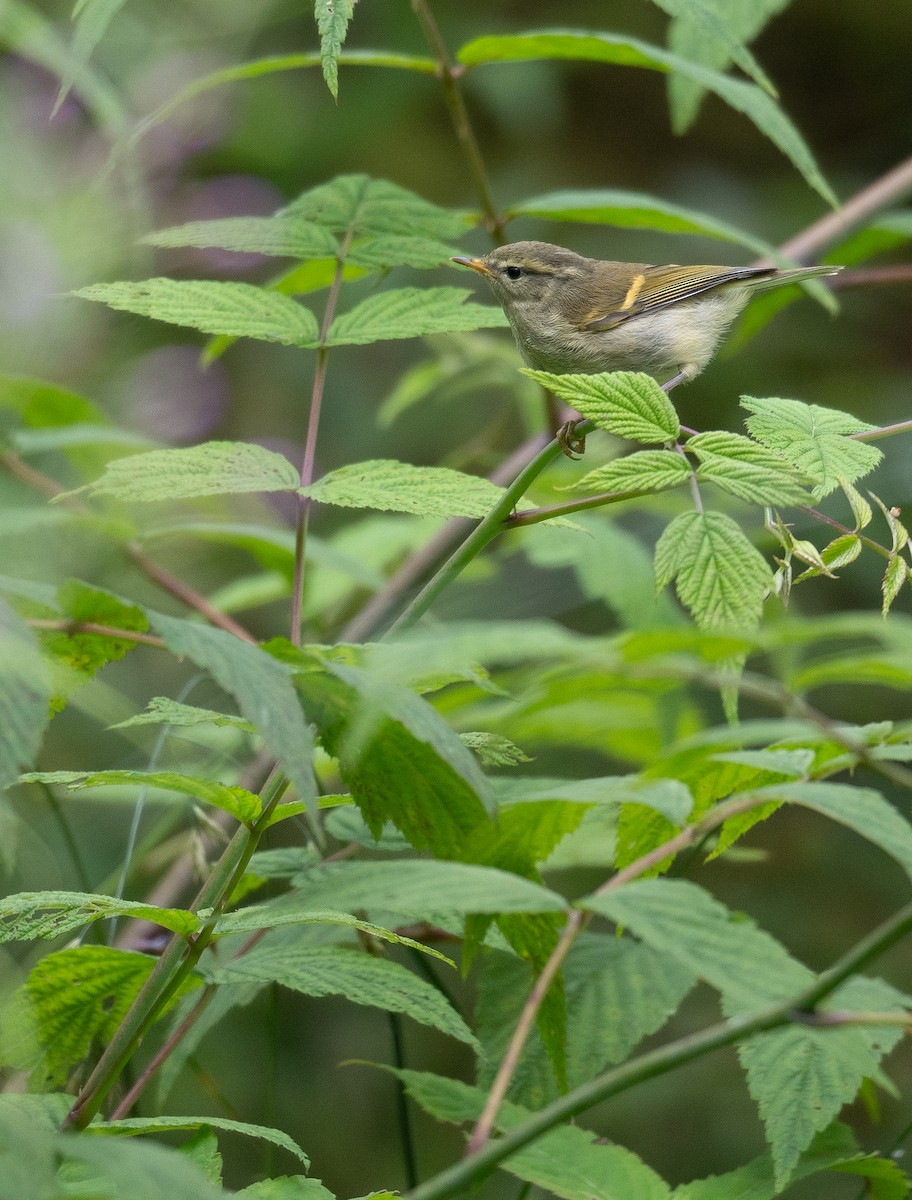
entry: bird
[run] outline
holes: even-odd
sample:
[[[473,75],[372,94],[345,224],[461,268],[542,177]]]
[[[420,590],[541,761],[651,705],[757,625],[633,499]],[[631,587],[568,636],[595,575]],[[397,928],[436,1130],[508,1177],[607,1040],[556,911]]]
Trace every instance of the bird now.
[[[616,262],[585,257],[561,246],[538,241],[521,241],[501,246],[480,257],[455,256],[450,260],[483,274],[507,316],[519,350],[529,367],[556,374],[640,371],[662,380],[664,390],[695,378],[710,361],[721,338],[754,292],[840,272],[841,266],[825,265],[787,269],[772,266],[662,265]]]

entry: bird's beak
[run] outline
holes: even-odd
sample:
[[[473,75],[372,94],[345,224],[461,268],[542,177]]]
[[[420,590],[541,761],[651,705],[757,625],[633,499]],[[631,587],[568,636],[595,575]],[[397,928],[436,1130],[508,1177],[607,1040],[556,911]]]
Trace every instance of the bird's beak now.
[[[469,267],[487,276],[493,276],[493,273],[482,258],[460,257],[454,257],[449,261]]]

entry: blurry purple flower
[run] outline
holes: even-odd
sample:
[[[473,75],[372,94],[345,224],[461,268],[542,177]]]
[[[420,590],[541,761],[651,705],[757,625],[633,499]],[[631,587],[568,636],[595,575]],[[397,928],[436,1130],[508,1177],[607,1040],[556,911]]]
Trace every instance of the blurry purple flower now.
[[[200,364],[199,348],[186,345],[163,347],[152,351],[137,360],[124,385],[127,421],[132,427],[169,444],[191,443],[206,438],[222,419],[227,403],[228,385],[224,369],[218,361],[203,369]]]

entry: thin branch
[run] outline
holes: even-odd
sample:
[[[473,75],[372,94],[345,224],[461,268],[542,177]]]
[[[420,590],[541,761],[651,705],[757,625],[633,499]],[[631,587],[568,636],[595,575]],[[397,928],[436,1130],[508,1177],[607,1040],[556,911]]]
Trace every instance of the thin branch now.
[[[326,343],[337,305],[343,278],[344,263],[354,231],[349,228],[344,238],[337,257],[335,271],[328,293],[320,330],[316,365],[312,387],[304,454],[300,475],[300,485],[303,490],[313,482],[317,439],[326,379],[328,348]],[[309,497],[298,495],[297,502],[294,566],[292,594],[290,640],[295,645],[301,645],[301,616],[306,540],[311,502]]]
[[[859,971],[912,930],[912,904],[905,906],[854,947],[804,991],[780,1003],[733,1018],[634,1058],[582,1085],[531,1115],[528,1119],[495,1140],[489,1141],[481,1150],[426,1181],[405,1196],[403,1200],[442,1200],[466,1193],[476,1181],[481,1180],[513,1154],[563,1122],[641,1082],[655,1078],[722,1047],[737,1043],[752,1035],[787,1025],[801,1019],[800,1014],[830,994],[845,979]]]
[[[123,629],[93,622],[62,619],[38,618],[26,618],[27,624],[33,628],[60,631],[70,635],[77,633],[93,634],[145,644],[161,648],[166,647],[163,639],[155,635],[133,630]]]
[[[912,419],[848,435],[850,439],[865,442],[872,442],[898,434],[912,431]]]
[[[844,270],[838,275],[830,277],[826,282],[832,290],[844,290],[863,287],[905,284],[912,282],[912,264],[908,263],[857,268]]]
[[[476,1154],[484,1147],[494,1128],[497,1116],[519,1063],[522,1051],[547,993],[575,940],[593,915],[574,908],[569,914],[563,931],[536,981],[524,1006],[490,1090],[486,1103],[467,1143],[466,1155]],[[593,894],[600,895],[613,891],[643,874],[676,853],[703,840],[706,835],[731,817],[768,802],[768,798],[749,796],[720,805],[695,824],[686,827],[673,837],[619,871]]]

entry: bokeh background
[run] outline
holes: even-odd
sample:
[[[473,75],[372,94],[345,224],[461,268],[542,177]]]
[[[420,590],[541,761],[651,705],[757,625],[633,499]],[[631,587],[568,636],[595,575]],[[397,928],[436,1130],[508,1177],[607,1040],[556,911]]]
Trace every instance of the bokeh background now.
[[[66,297],[85,283],[161,274],[263,281],[274,268],[259,258],[220,252],[153,251],[136,240],[153,229],[196,219],[273,212],[304,190],[343,172],[362,172],[392,180],[442,205],[475,210],[479,206],[434,77],[372,68],[341,68],[338,104],[315,69],[285,72],[215,90],[182,107],[112,164],[111,128],[72,93],[51,120],[59,79],[21,45],[9,5],[0,15],[0,352],[2,372],[38,377],[86,395],[120,425],[170,446],[214,438],[255,440],[301,459],[313,358],[289,348],[244,341],[204,368],[199,336]],[[580,63],[531,63],[480,68],[466,80],[466,96],[500,206],[559,188],[628,188],[712,214],[774,242],[784,241],[824,213],[822,201],[750,122],[710,96],[690,133],[671,134],[664,80],[654,72]],[[349,1058],[389,1060],[391,1035],[383,1015],[340,1003],[275,994],[237,1013],[199,1052],[198,1069],[171,1094],[175,1111],[217,1111],[287,1128],[311,1153],[314,1173],[342,1196],[404,1184],[391,1082],[379,1072],[338,1063]],[[772,20],[753,48],[839,197],[847,198],[910,154],[912,20],[895,0],[856,5],[796,0]],[[738,395],[782,395],[842,408],[878,425],[909,417],[912,293],[906,284],[843,291],[835,319],[809,300],[792,306],[676,397],[684,422],[699,428],[740,428]],[[812,966],[824,966],[898,904],[904,885],[897,870],[854,838],[797,811],[756,832],[750,846],[768,856],[752,871],[718,862],[704,881],[734,908],[744,907]],[[447,406],[429,398],[392,422],[378,423],[377,411],[407,371],[439,352],[439,343],[400,342],[334,355],[318,454],[320,470],[375,456],[489,471],[538,415],[506,388],[487,385]],[[93,66],[132,125],[199,76],[244,60],[317,48],[312,14],[293,0],[172,0],[124,5],[93,56]],[[591,1115],[598,1128],[637,1151],[671,1182],[729,1169],[763,1150],[760,1128],[732,1052],[638,1088]],[[189,680],[180,667],[140,648],[127,663],[111,666],[50,729],[44,766],[142,765],[141,750],[100,729],[157,694],[176,694]],[[451,52],[473,36],[551,26],[619,30],[662,44],[668,18],[643,0],[502,3],[438,0],[433,7]],[[525,561],[495,577],[475,573],[446,602],[460,616],[491,604],[503,615],[547,615],[596,631],[613,620],[579,593],[570,573],[534,572]],[[53,582],[73,574],[162,603],[97,535],[56,537],[49,530],[38,544],[26,535],[0,538],[0,571]],[[638,261],[746,261],[747,255],[722,242],[648,232],[516,220],[508,236],[562,241],[585,254]],[[57,823],[33,797],[19,857],[4,885],[12,890],[76,885]],[[73,800],[74,830],[94,886],[117,872],[130,817],[123,809]],[[347,45],[427,54],[418,23],[406,0],[360,0]],[[809,585],[795,601],[806,612],[878,607],[878,566],[863,559],[838,581]],[[248,569],[237,552],[177,543],[162,553],[170,569],[214,593]],[[895,694],[868,689],[849,698],[832,689],[829,710],[856,721],[909,716]],[[407,1058],[468,1075],[469,1063],[451,1046],[412,1025],[405,1030]],[[896,441],[872,485],[890,504],[909,504],[912,481],[908,448]],[[416,1114],[423,1174],[458,1153],[459,1138]],[[880,1120],[854,1112],[870,1146],[888,1145],[904,1121],[902,1108],[886,1098]],[[20,5],[44,37],[70,38],[68,4]],[[255,1151],[226,1142],[227,1180],[240,1186],[264,1166]],[[284,629],[284,604],[276,602],[242,613],[262,636]],[[677,1031],[712,1018],[713,999],[698,993],[676,1019]],[[858,1186],[828,1179],[798,1186],[795,1196],[854,1196]],[[897,950],[881,967],[895,983],[912,987],[907,951]],[[437,273],[398,271],[395,282],[464,283],[444,267]],[[314,525],[318,536],[336,536],[349,517],[321,512]],[[0,504],[20,504],[23,486],[0,475]],[[908,1086],[912,1060],[902,1048],[891,1058],[891,1072]],[[289,514],[251,502],[245,513],[282,522]],[[489,245],[478,229],[464,239],[467,252]],[[577,891],[596,881],[579,872],[564,882]],[[219,706],[202,682],[191,702]],[[491,1183],[486,1194],[513,1196],[513,1183]],[[876,261],[904,261],[902,247]]]

